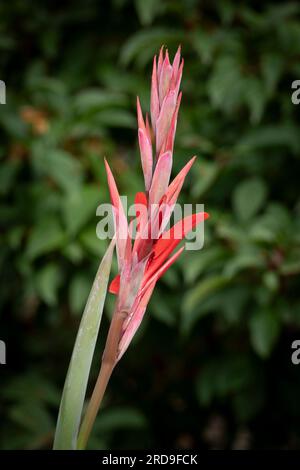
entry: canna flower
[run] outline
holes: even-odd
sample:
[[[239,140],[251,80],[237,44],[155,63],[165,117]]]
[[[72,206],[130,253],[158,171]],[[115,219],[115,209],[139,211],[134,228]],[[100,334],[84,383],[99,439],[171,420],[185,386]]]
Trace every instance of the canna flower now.
[[[110,286],[109,291],[117,295],[115,316],[122,311],[123,320],[115,359],[118,361],[127,349],[142,320],[156,283],[182,253],[184,247],[173,253],[177,246],[187,233],[207,218],[208,214],[202,212],[185,217],[168,230],[165,230],[185,179],[196,157],[193,157],[184,167],[173,181],[169,184],[172,167],[173,148],[181,96],[179,89],[182,75],[183,65],[179,47],[171,65],[167,51],[162,46],[158,59],[154,56],[151,86],[151,127],[147,114],[145,121],[138,97],[137,102],[138,137],[145,184],[145,191],[136,194],[135,205],[138,224],[134,243],[131,236],[131,228],[128,224],[114,178],[106,159],[105,163],[115,223],[119,273]]]
[[[110,326],[102,359],[102,363],[98,379],[79,433],[78,448],[84,448],[113,369],[126,350],[139,327],[146,311],[148,303],[158,280],[181,255],[185,247],[173,252],[186,234],[207,218],[209,214],[201,212],[187,216],[168,229],[166,229],[185,179],[196,157],[190,160],[170,183],[173,155],[173,149],[179,108],[181,100],[180,84],[183,70],[183,63],[179,46],[171,65],[167,49],[161,47],[158,58],[154,56],[151,87],[150,121],[148,115],[144,118],[138,97],[137,100],[138,139],[145,185],[145,190],[136,194],[135,200],[136,226],[136,234],[133,238],[133,221],[128,223],[114,177],[106,160],[105,164],[115,225],[115,237],[119,272],[109,286],[109,291],[116,296],[115,309]]]

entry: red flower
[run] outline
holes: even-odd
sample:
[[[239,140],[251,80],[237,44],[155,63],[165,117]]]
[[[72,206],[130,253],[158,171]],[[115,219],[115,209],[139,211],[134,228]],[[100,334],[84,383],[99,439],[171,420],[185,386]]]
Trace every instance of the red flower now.
[[[164,51],[162,46],[157,60],[154,56],[151,91],[151,128],[147,115],[144,121],[139,99],[137,99],[138,138],[145,184],[145,192],[137,193],[135,201],[137,224],[135,240],[132,235],[132,223],[128,224],[114,178],[107,162],[105,161],[109,187],[114,216],[119,273],[110,285],[110,292],[118,295],[116,312],[124,312],[124,320],[119,338],[117,360],[123,355],[140,324],[144,315],[156,282],[181,254],[184,247],[173,253],[177,246],[187,233],[208,217],[208,213],[202,212],[185,217],[168,230],[166,229],[186,176],[196,157],[190,160],[170,184],[169,183],[172,168],[173,148],[181,96],[179,90],[183,67],[179,47],[171,66],[169,59],[168,51]]]

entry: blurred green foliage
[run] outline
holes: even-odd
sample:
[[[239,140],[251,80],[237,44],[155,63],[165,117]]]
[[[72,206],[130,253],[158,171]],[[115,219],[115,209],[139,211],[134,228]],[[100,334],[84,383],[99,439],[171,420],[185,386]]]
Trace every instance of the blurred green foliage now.
[[[89,447],[93,448],[163,447],[196,448],[300,447],[300,376],[298,367],[291,364],[291,342],[300,337],[300,217],[299,180],[300,164],[299,109],[291,103],[291,82],[300,78],[300,10],[298,2],[162,0],[114,0],[110,2],[90,0],[27,2],[11,0],[0,5],[0,78],[7,83],[7,105],[0,105],[1,277],[0,292],[1,314],[0,338],[7,343],[7,366],[0,366],[0,447],[35,449],[51,447],[60,396],[78,325],[91,283],[106,245],[95,236],[97,204],[109,201],[102,158],[109,157],[122,194],[132,195],[143,186],[136,142],[135,97],[139,93],[145,110],[148,103],[152,56],[162,44],[167,44],[172,55],[181,42],[186,65],[182,85],[183,93],[173,169],[177,172],[194,153],[199,157],[185,186],[182,202],[204,203],[211,216],[205,227],[205,247],[199,252],[187,252],[159,283],[138,336],[115,371]],[[113,299],[109,297],[91,379],[91,388],[96,377]]]

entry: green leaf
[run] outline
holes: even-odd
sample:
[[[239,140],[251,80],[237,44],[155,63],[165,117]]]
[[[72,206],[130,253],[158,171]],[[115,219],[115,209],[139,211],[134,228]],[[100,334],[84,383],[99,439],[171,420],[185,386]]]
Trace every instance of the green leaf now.
[[[7,384],[3,390],[3,397],[7,400],[11,400],[17,402],[23,402],[25,396],[27,402],[32,402],[36,403],[38,402],[53,406],[57,406],[59,404],[60,394],[58,390],[50,380],[33,371],[34,372],[29,372],[25,375],[16,376]]]
[[[84,306],[89,292],[90,284],[89,280],[85,273],[79,273],[73,277],[69,287],[69,300],[71,311],[78,315],[81,313]]]
[[[228,323],[232,323],[236,324],[243,319],[244,314],[247,303],[251,297],[251,289],[247,286],[240,284],[234,284],[236,285],[229,286],[225,289],[215,294],[211,299],[211,307],[216,311],[221,313],[227,321]],[[210,308],[208,304],[206,308]],[[204,308],[205,306],[201,307]]]
[[[183,299],[182,306],[182,330],[185,335],[191,328],[195,321],[199,319],[203,315],[201,314],[207,313],[207,309],[203,311],[201,308],[202,304],[207,297],[221,289],[225,286],[230,282],[229,278],[223,275],[213,275],[200,282],[192,289],[187,292]]]
[[[174,304],[173,306],[170,298],[166,299],[164,295],[159,295],[160,292],[154,291],[150,308],[150,312],[153,317],[167,325],[170,326],[174,325],[176,322],[176,317],[174,314]]]
[[[66,151],[58,149],[50,149],[43,145],[36,144],[34,148],[34,165],[39,177],[40,176],[49,177],[64,191],[71,191],[78,188],[82,180],[81,167],[79,161]]]
[[[273,203],[268,205],[266,212],[258,218],[255,219],[251,225],[249,232],[251,237],[255,241],[261,241],[270,243],[275,242],[280,243],[286,243],[288,238],[291,227],[291,215],[287,209],[282,205]]]
[[[272,95],[275,90],[277,84],[284,67],[284,63],[281,56],[277,53],[271,52],[273,53],[267,53],[261,56],[261,67],[262,73],[265,83],[265,89],[268,96]]]
[[[264,268],[266,263],[261,250],[256,249],[251,247],[253,249],[244,250],[238,253],[234,256],[231,259],[224,267],[224,274],[231,278],[237,275],[240,271],[248,269],[258,270]]]
[[[196,395],[198,399],[200,404],[206,406],[210,403],[214,395],[215,383],[216,371],[215,364],[211,361],[204,366],[201,371],[196,381]]]
[[[208,82],[208,93],[213,106],[222,109],[228,114],[237,110],[237,108],[243,104],[243,96],[245,85],[242,73],[242,65],[237,57],[232,54],[227,56],[220,56],[215,62],[213,72],[209,81]]]
[[[154,28],[146,30],[142,30],[133,36],[126,42],[121,51],[121,63],[124,65],[128,65],[134,58],[138,58],[139,65],[143,66],[150,61],[153,56],[161,46],[163,44],[168,44],[169,47],[171,43],[178,45],[184,38],[184,34],[172,29],[162,28]]]
[[[54,442],[54,449],[76,449],[78,431],[85,397],[89,374],[97,338],[101,321],[104,303],[106,295],[114,247],[114,241],[112,241],[109,246],[104,257],[101,262],[92,287],[82,318],[75,343],[68,371],[62,396]]]
[[[221,275],[215,275],[209,277],[198,283],[196,287],[190,290],[185,297],[183,303],[182,307],[183,307],[184,314],[188,314],[192,312],[195,307],[206,297],[212,293],[225,286],[229,282],[229,278],[225,276]]]
[[[205,406],[209,405],[214,398],[222,398],[245,388],[253,381],[253,368],[248,356],[239,355],[239,356],[218,357],[210,360],[202,367],[196,380],[196,394],[200,404]]]
[[[204,64],[211,64],[219,39],[220,41],[220,35],[218,31],[215,35],[213,31],[208,33],[202,29],[198,28],[193,34],[192,37],[192,44],[194,48]]]
[[[271,353],[274,346],[279,335],[280,329],[280,324],[279,319],[276,313],[269,309],[264,309],[254,313],[251,317],[249,325],[250,327],[250,336],[252,345],[257,354],[263,358],[267,358]]]
[[[267,189],[265,184],[263,180],[257,178],[253,178],[242,182],[238,185],[233,194],[233,206],[237,216],[241,221],[246,221],[252,218],[259,210],[263,205],[266,199],[267,193]]]
[[[198,170],[199,177],[195,180],[195,184],[192,187],[192,195],[196,198],[201,198],[214,184],[221,171],[221,167],[215,163],[204,161],[196,165],[196,170]]]
[[[260,121],[263,114],[266,102],[266,93],[262,82],[256,78],[252,77],[245,80],[245,100],[250,112],[250,119],[252,124],[256,124]]]
[[[300,147],[298,135],[298,127],[292,123],[286,124],[262,126],[248,132],[239,140],[236,149],[238,155],[250,154],[260,149],[263,150],[270,148],[276,149],[281,148],[281,149],[286,147],[294,153],[297,154]]]
[[[7,133],[11,138],[16,139],[24,139],[26,136],[27,127],[26,123],[22,120],[20,118],[16,111],[9,106],[9,104],[5,104],[7,105],[1,107],[1,110],[3,110],[0,115],[0,122],[1,126]]]
[[[96,256],[102,256],[103,254],[103,244],[99,238],[97,236],[95,227],[91,226],[86,229],[84,229],[80,235],[79,239],[82,246],[91,253]]]
[[[155,17],[161,11],[163,7],[163,3],[158,0],[146,0],[148,1],[140,0],[135,0],[135,5],[140,21],[143,25],[148,25],[152,23]]]
[[[66,241],[66,237],[64,232],[61,226],[56,218],[50,218],[40,221],[39,224],[35,225],[30,235],[27,246],[26,254],[30,259],[34,259],[40,256],[62,247]]]
[[[275,272],[271,271],[266,271],[263,276],[263,282],[266,287],[272,292],[277,292],[280,284],[280,281],[278,276]]]
[[[221,265],[225,262],[227,254],[225,249],[219,246],[212,247],[205,247],[205,249],[198,252],[186,252],[185,256],[183,272],[183,276],[187,283],[193,283],[204,272],[217,265],[223,266]]]
[[[124,109],[106,109],[108,110],[103,110],[97,114],[96,120],[98,124],[107,127],[117,127],[124,128],[135,129],[136,123],[136,119],[132,113]]]
[[[82,248],[79,244],[78,242],[74,242],[69,244],[63,249],[63,254],[67,259],[71,260],[74,264],[78,263],[83,259],[84,255],[83,249]]]
[[[47,265],[37,273],[36,278],[36,282],[37,290],[40,296],[48,305],[52,306],[56,304],[57,300],[58,288],[60,287],[62,279],[62,274],[60,266],[56,264],[52,263]]]
[[[258,379],[255,383],[243,390],[233,396],[233,407],[240,421],[247,422],[255,417],[258,413],[264,406],[264,402],[265,398],[264,393],[264,386],[261,376],[259,381]]]
[[[300,260],[298,259],[294,260],[289,260],[282,263],[280,267],[280,273],[284,274],[282,275],[287,275],[296,274],[300,273]],[[299,258],[299,253],[298,256]]]
[[[112,408],[103,410],[97,419],[95,426],[95,431],[103,434],[110,431],[118,429],[138,429],[146,427],[146,420],[144,416],[141,412],[134,408],[128,407],[114,407]]]
[[[0,173],[0,194],[3,195],[8,193],[12,187],[14,183],[18,168],[18,165],[14,162],[5,163],[1,162]]]
[[[81,91],[76,97],[74,103],[74,107],[76,111],[81,113],[94,112],[98,111],[104,108],[119,107],[126,104],[126,95],[119,93],[113,93],[106,90],[92,89]]]
[[[36,432],[40,434],[47,433],[51,432],[53,428],[53,424],[52,419],[50,415],[47,411],[45,407],[39,403],[33,402],[28,402],[13,406],[10,410],[10,418],[14,421],[19,425],[25,427],[28,431],[32,431]]]
[[[96,216],[96,212],[97,206],[99,202],[99,190],[96,186],[86,185],[81,189],[68,194],[64,201],[63,208],[63,212],[64,218],[68,231],[71,235],[75,235],[92,217],[92,216]]]

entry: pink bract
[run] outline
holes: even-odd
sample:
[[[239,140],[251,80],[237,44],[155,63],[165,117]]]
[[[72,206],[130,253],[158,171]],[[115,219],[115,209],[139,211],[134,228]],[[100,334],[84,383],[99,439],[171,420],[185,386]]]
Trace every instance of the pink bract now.
[[[139,326],[142,320],[156,283],[168,268],[173,264],[183,251],[184,246],[174,253],[173,252],[185,235],[210,216],[205,212],[193,214],[176,223],[171,229],[165,230],[185,179],[196,157],[192,157],[170,184],[170,178],[172,167],[174,142],[181,97],[180,86],[183,68],[180,46],[176,53],[172,64],[170,63],[168,51],[161,47],[158,58],[154,56],[151,86],[151,102],[150,107],[151,127],[147,115],[145,121],[138,97],[137,102],[138,138],[146,192],[137,193],[135,200],[137,221],[135,240],[132,239],[117,187],[108,163],[105,163],[114,217],[119,273],[111,283],[109,291],[117,295],[117,311],[126,312],[126,318],[124,322],[118,348],[118,360],[124,354]]]

